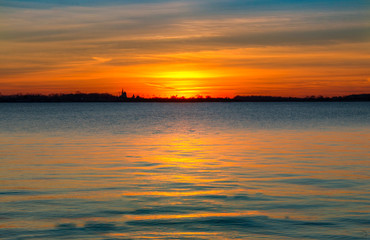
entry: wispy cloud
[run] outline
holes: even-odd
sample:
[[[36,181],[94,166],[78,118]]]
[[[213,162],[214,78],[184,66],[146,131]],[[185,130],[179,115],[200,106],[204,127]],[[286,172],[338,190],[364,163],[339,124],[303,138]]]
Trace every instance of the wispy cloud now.
[[[99,63],[103,63],[108,62],[112,60],[112,58],[108,58],[98,57],[93,57],[91,58]]]
[[[158,88],[162,89],[171,90],[176,90],[176,88],[171,87],[163,85],[164,84],[150,83],[144,83],[149,86]]]

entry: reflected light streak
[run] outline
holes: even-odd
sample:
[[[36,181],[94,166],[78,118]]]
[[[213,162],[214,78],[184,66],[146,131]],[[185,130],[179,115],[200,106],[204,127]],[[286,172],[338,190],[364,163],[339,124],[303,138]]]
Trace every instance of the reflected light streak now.
[[[211,213],[205,213],[185,214],[166,214],[160,215],[144,216],[130,215],[131,218],[135,220],[146,220],[157,219],[155,220],[162,219],[176,219],[197,218],[218,217],[229,217],[250,216],[259,216],[264,215],[265,217],[267,213],[255,210],[250,210],[252,211],[232,212]]]
[[[212,191],[187,191],[175,190],[171,192],[162,191],[164,192],[149,191],[141,192],[135,192],[125,193],[120,196],[167,196],[171,197],[176,196],[195,196],[199,195],[210,194],[212,195],[221,193],[221,191],[216,191],[218,190]]]

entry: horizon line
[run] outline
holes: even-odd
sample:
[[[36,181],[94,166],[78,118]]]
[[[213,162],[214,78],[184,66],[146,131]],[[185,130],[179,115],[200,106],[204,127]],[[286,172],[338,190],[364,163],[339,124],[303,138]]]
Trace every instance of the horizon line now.
[[[166,97],[155,97],[147,98],[133,95],[132,97],[127,97],[126,93],[122,91],[122,95],[117,96],[107,93],[69,93],[42,95],[44,94],[26,94],[0,95],[0,102],[330,102],[353,101],[370,101],[370,93],[360,94],[355,94],[340,96],[329,97],[319,96],[293,97],[272,96],[254,95],[245,95],[247,96],[237,95],[231,98],[229,97],[215,97],[199,95],[195,97],[180,97],[176,96]]]
[[[370,95],[370,93],[353,93],[342,95],[324,96],[326,95],[309,95],[298,97],[300,96],[283,96],[273,95],[251,94],[246,95],[242,94],[238,94],[231,97],[224,96],[220,96],[214,97],[214,96],[198,94],[191,97],[180,96],[178,95],[173,95],[164,97],[158,96],[146,97],[142,97],[138,94],[133,93],[130,98],[124,90],[121,94],[114,94],[107,92],[101,92],[103,93],[95,92],[86,92],[74,91],[76,92],[64,93],[25,93],[3,94],[0,91],[0,97],[23,96],[37,96],[50,97],[54,96],[73,95],[109,95],[113,97],[122,97],[125,92],[127,99],[135,98],[150,99],[172,99],[170,98],[179,99],[196,99],[201,98],[224,99],[232,99],[238,97],[261,97],[284,98],[294,98],[298,99],[313,98],[336,98],[352,96]]]

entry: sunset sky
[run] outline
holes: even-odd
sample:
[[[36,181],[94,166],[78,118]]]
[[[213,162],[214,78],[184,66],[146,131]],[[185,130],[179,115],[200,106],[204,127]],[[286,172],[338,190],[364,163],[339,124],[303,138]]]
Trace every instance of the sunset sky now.
[[[117,94],[123,89],[128,93],[148,97],[156,96],[165,97],[175,95],[189,97],[199,95],[218,97],[231,97],[237,95],[307,96],[314,95],[332,96],[365,93],[370,93],[370,1],[366,0],[280,0],[166,0],[104,0],[0,0],[0,91],[2,95],[18,93],[55,93],[92,92]]]

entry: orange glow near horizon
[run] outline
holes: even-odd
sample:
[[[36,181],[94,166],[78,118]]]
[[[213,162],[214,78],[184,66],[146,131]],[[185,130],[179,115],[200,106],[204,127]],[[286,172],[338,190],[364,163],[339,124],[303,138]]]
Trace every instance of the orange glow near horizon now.
[[[366,75],[367,70],[363,69],[358,72],[355,77],[350,73],[351,69],[326,69],[302,67],[297,67],[293,69],[279,68],[248,68],[213,66],[196,71],[187,69],[171,71],[154,71],[150,70],[148,74],[142,73],[146,67],[151,68],[151,66],[135,66],[129,67],[99,66],[105,63],[99,63],[95,65],[87,65],[65,70],[55,70],[42,72],[21,74],[7,78],[1,90],[1,94],[34,93],[48,94],[53,93],[92,92],[117,94],[122,89],[129,93],[146,97],[168,97],[177,95],[179,97],[194,97],[199,95],[217,97],[232,97],[236,95],[260,95],[283,96],[296,96],[301,97],[313,95],[334,96],[370,92],[370,82]],[[172,69],[171,65],[163,64],[160,69]]]
[[[293,47],[271,47],[267,49],[258,48],[193,52],[188,52],[169,54],[138,55],[136,58],[152,62],[147,64],[116,65],[111,63],[118,56],[93,57],[89,59],[35,72],[26,72],[18,74],[10,75],[3,79],[1,94],[32,93],[48,94],[52,93],[91,92],[118,94],[122,88],[129,94],[139,95],[143,97],[169,97],[173,96],[184,97],[208,96],[217,97],[233,97],[237,95],[252,95],[295,96],[302,97],[314,95],[333,96],[370,92],[370,83],[368,75],[368,69],[363,65],[339,68],[335,65],[330,67],[338,57],[350,61],[365,59],[365,55],[358,46],[352,46],[352,50],[347,49],[340,52],[324,51],[314,54],[308,49],[304,52],[295,53]],[[249,61],[248,65],[240,65],[238,61]],[[329,66],[320,67],[315,61]]]

